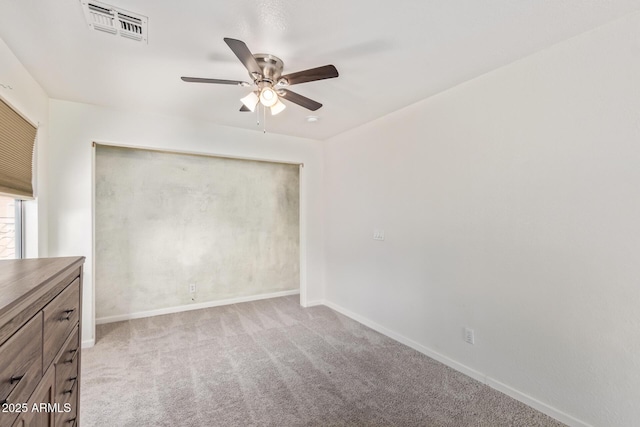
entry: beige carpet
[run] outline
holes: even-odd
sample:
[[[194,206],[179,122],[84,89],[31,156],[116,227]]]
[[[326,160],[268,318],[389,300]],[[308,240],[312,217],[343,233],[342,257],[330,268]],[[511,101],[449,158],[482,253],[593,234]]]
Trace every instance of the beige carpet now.
[[[82,426],[187,426],[498,426],[559,426],[563,425],[543,414],[325,307],[301,308],[294,296],[102,325],[98,327],[96,346],[83,352],[81,418]]]

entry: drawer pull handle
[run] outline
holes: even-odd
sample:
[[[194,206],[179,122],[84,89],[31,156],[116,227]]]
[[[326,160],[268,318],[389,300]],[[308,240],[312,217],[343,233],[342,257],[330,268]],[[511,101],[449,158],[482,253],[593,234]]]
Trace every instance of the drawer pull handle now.
[[[10,384],[12,384],[20,382],[20,379],[21,381],[23,377],[24,379],[25,374],[17,376],[12,376],[10,379]]]
[[[73,426],[77,425],[75,424],[76,422],[76,418],[73,418],[68,420],[67,419],[66,423],[73,423]]]
[[[78,349],[76,348],[77,349],[70,350],[69,353],[73,353],[73,356],[69,359],[63,362],[66,364],[69,364],[73,363],[73,362],[76,357],[78,353]]]
[[[76,385],[77,377],[72,377],[74,378],[70,378],[66,381],[72,381],[73,383],[70,389],[63,391],[63,394],[70,394],[72,393],[75,386]]]
[[[72,313],[76,310],[74,309],[68,309],[70,310],[65,310],[62,312],[66,314],[66,317],[62,317],[61,316],[60,321],[70,320],[71,318]]]

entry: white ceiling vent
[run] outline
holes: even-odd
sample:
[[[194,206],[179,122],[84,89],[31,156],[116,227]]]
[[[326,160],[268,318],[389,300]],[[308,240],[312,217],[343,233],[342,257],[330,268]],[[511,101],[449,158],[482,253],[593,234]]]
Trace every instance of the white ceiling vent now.
[[[86,20],[90,28],[100,31],[124,37],[138,41],[142,41],[147,42],[147,28],[148,18],[144,16],[123,10],[110,5],[99,2],[82,0],[81,2]]]

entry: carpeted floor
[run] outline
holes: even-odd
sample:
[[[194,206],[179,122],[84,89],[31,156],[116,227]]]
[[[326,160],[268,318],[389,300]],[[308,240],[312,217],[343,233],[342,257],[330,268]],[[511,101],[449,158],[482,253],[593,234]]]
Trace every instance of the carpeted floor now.
[[[96,346],[83,351],[81,421],[85,427],[204,426],[402,426],[560,426],[564,425],[543,414],[325,307],[300,308],[298,295],[97,326]]]

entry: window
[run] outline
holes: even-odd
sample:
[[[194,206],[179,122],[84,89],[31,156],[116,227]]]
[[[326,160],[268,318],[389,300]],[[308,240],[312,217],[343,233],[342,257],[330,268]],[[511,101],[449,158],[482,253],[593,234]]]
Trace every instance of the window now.
[[[6,196],[0,196],[0,259],[14,259],[23,257],[22,208],[22,201]]]
[[[15,259],[24,257],[23,200],[31,200],[35,198],[33,186],[33,175],[34,153],[37,130],[36,126],[2,99],[0,99],[0,259]]]

